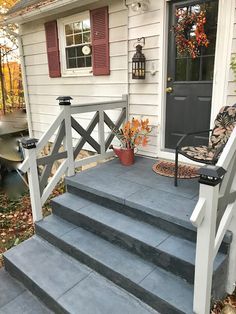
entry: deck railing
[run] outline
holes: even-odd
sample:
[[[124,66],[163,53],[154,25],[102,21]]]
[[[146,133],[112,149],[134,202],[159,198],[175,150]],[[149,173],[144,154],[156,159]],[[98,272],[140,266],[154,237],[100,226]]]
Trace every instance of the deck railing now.
[[[197,227],[197,241],[195,267],[194,298],[194,302],[193,309],[195,314],[209,314],[210,310],[213,269],[213,263],[227,230],[231,231],[232,235],[232,240],[229,252],[229,259],[226,289],[227,293],[232,293],[235,288],[236,276],[236,127],[232,133],[216,165],[217,166],[205,166],[200,169],[200,188],[199,199],[191,217],[192,224]]]
[[[49,128],[39,141],[35,139],[26,139],[21,141],[25,152],[25,159],[19,169],[24,173],[28,172],[28,178],[33,218],[34,222],[42,219],[42,207],[63,175],[73,176],[76,168],[93,162],[97,162],[113,156],[113,151],[108,149],[115,136],[112,130],[120,127],[127,117],[127,96],[123,95],[121,100],[75,105],[71,105],[71,97],[58,97],[61,112]],[[90,145],[97,154],[80,160],[75,160],[86,143]],[[87,128],[84,128],[75,116],[79,117],[84,113],[94,113]],[[48,156],[39,157],[42,150],[48,143],[52,137],[54,137],[51,152]],[[119,109],[117,121],[113,122],[109,115],[110,111]],[[62,161],[60,165],[54,174],[52,172],[54,161]],[[92,133],[97,126],[98,140],[95,139]],[[72,132],[78,133],[80,137],[75,144],[76,135],[72,137]],[[105,126],[109,131],[106,137]],[[39,172],[39,166],[44,169]]]

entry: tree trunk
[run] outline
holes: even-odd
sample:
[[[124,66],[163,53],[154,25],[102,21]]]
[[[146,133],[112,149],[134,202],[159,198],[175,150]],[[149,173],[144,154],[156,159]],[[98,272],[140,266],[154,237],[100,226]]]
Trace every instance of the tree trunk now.
[[[12,107],[12,111],[14,108],[14,87],[12,74],[11,69],[9,64],[8,55],[6,52],[6,62],[8,70],[9,80],[9,89],[8,93],[11,103]]]
[[[2,111],[5,116],[6,110],[6,99],[5,94],[4,81],[4,77],[2,65],[3,61],[2,63],[2,51],[0,48],[0,81],[1,85],[2,101]]]

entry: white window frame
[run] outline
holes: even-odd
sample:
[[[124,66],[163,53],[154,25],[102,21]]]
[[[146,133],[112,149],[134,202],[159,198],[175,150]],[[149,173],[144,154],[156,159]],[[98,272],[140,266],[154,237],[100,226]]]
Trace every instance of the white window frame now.
[[[88,19],[90,19],[90,15],[89,11],[84,11],[84,12],[70,16],[63,18],[57,20],[58,28],[58,32],[59,42],[60,52],[61,70],[62,76],[87,76],[92,75],[92,67],[79,68],[67,69],[66,50],[66,42],[65,25],[68,24]]]

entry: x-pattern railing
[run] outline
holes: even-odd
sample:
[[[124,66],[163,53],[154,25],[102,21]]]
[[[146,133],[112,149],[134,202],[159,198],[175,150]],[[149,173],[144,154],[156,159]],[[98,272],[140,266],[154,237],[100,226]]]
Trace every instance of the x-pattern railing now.
[[[25,153],[26,157],[20,168],[21,172],[28,172],[28,176],[34,222],[42,219],[42,206],[48,198],[54,188],[64,174],[71,176],[75,174],[75,168],[89,163],[103,160],[114,155],[112,151],[108,149],[115,136],[113,130],[119,128],[127,117],[127,98],[125,94],[121,100],[71,106],[70,97],[58,97],[62,110],[48,130],[39,141],[32,139],[23,140],[22,144],[25,149]],[[79,154],[87,142],[94,150],[97,154],[84,159],[76,160]],[[78,120],[73,115],[79,116],[83,113],[92,113],[95,112],[88,126],[85,129]],[[50,154],[46,156],[39,157],[42,150],[48,143],[53,136],[55,137],[53,143]],[[120,111],[117,119],[114,123],[106,111],[116,110]],[[62,161],[56,172],[52,175],[52,170],[53,166],[56,161]],[[93,137],[93,133],[97,127],[98,133],[98,141]],[[77,139],[72,137],[72,130],[81,136]],[[105,124],[109,130],[107,137],[105,133]],[[75,145],[72,144],[77,141]]]

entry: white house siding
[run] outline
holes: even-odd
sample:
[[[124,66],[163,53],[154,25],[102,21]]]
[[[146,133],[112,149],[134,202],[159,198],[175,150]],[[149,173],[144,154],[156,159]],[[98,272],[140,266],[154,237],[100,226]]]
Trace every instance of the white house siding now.
[[[157,156],[158,148],[157,144],[158,142],[157,138],[160,121],[158,114],[158,111],[160,103],[160,98],[158,94],[159,82],[160,77],[159,72],[159,68],[160,60],[159,60],[161,24],[161,17],[163,13],[161,9],[161,1],[151,0],[149,10],[142,14],[136,13],[129,9],[128,25],[129,27],[128,31],[129,39],[129,84],[130,116],[140,118],[148,118],[152,126],[152,131],[148,146],[144,147],[140,147],[139,152],[145,155],[156,157]],[[146,76],[145,80],[132,80],[131,67],[132,69],[132,57],[135,52],[134,45],[140,37],[145,37],[145,45],[143,49],[146,59]],[[151,75],[152,64],[156,71],[155,75]]]
[[[69,95],[73,97],[73,104],[111,100],[120,98],[122,94],[127,94],[128,79],[127,38],[127,10],[121,1],[114,1],[109,6],[109,25],[110,47],[110,60],[111,74],[108,76],[78,76],[70,77],[50,78],[48,72],[46,45],[46,40],[44,28],[45,19],[32,23],[23,24],[21,28],[24,54],[25,58],[27,80],[28,84],[30,106],[32,119],[33,132],[35,137],[39,138],[49,127],[60,109],[56,98],[61,95]],[[93,114],[84,114],[82,120],[80,119],[81,124],[86,128]],[[106,5],[106,2],[101,2],[100,6]],[[84,7],[82,11],[90,9],[88,7]],[[56,19],[54,17],[46,20]],[[72,14],[76,14],[75,9]]]
[[[109,4],[109,14],[110,56],[111,74],[108,76],[94,76],[49,78],[48,71],[45,34],[44,25],[45,20],[42,20],[22,25],[22,35],[28,85],[33,131],[35,137],[40,137],[47,129],[60,109],[56,100],[59,95],[71,95],[75,104],[115,99],[119,98],[123,94],[129,93],[130,109],[130,117],[144,118],[148,118],[153,128],[148,146],[139,149],[139,153],[150,156],[157,156],[157,126],[161,123],[158,116],[159,104],[159,97],[158,93],[159,81],[159,66],[160,28],[161,14],[160,5],[161,1],[150,0],[150,10],[144,14],[135,13],[131,10],[126,8],[123,1],[118,0],[114,0],[107,3],[102,0],[100,6]],[[132,80],[131,71],[131,61],[132,57],[135,52],[134,44],[139,37],[145,37],[146,42],[143,51],[147,60],[147,71],[145,80]],[[87,125],[91,115],[86,115],[81,124]],[[157,71],[156,75],[151,75],[150,71],[153,61],[154,66]],[[87,10],[92,7],[84,7],[83,10]],[[65,12],[65,17],[69,14]],[[77,13],[73,10],[73,14]]]

